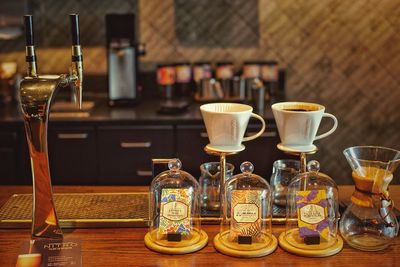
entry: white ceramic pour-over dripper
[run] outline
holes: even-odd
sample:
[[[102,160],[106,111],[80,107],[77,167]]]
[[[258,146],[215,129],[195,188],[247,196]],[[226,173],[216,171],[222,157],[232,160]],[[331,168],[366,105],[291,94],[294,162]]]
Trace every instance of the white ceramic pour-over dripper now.
[[[302,102],[280,102],[272,105],[272,109],[281,141],[278,147],[281,150],[289,152],[308,152],[316,150],[316,146],[312,143],[316,140],[324,138],[333,133],[337,129],[338,121],[334,115],[325,112],[325,107],[322,105],[314,103]],[[333,125],[330,130],[322,134],[317,135],[318,128],[323,117],[327,117],[333,119]]]
[[[208,147],[214,150],[232,152],[237,152],[244,149],[242,142],[250,141],[260,136],[265,130],[265,122],[263,118],[256,114],[252,113],[253,109],[251,106],[237,103],[212,103],[203,105],[200,108],[210,142]],[[253,117],[261,121],[262,125],[260,131],[253,135],[245,138],[244,136],[250,117]]]

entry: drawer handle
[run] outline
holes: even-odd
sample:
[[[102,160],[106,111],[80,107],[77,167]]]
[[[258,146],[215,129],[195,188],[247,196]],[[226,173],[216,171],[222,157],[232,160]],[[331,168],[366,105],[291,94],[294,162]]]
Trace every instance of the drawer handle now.
[[[275,131],[267,131],[263,133],[260,137],[266,138],[271,137],[275,137],[277,136],[277,132]],[[249,132],[245,135],[250,136],[256,134],[256,132]]]
[[[123,148],[150,148],[151,146],[151,142],[121,142],[120,145]]]
[[[57,135],[58,139],[87,139],[88,137],[88,133],[58,133]]]
[[[201,132],[200,135],[200,137],[204,138],[208,138],[208,136],[207,132]]]
[[[148,177],[153,175],[152,171],[141,170],[137,170],[137,175],[141,177]]]

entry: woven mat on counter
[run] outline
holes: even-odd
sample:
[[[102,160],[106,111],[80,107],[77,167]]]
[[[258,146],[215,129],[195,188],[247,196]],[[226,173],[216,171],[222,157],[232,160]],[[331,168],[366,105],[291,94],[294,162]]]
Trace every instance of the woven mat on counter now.
[[[67,194],[54,194],[54,199],[57,213],[61,227],[66,228],[119,227],[148,227],[149,209],[148,201],[149,197],[149,193],[69,193]],[[0,209],[0,228],[31,228],[32,204],[32,194],[13,194],[10,198]]]
[[[54,194],[54,198],[57,214],[62,228],[78,228],[121,227],[147,227],[149,224],[149,193],[143,192],[137,193],[78,193]],[[31,228],[32,206],[32,194],[14,194],[10,198],[0,209],[0,228]],[[201,224],[219,224],[220,220],[218,214],[212,214],[202,213]],[[285,222],[285,218],[281,216],[282,209],[274,207],[274,216],[271,223],[277,224],[281,224]],[[279,212],[280,216],[275,215]]]

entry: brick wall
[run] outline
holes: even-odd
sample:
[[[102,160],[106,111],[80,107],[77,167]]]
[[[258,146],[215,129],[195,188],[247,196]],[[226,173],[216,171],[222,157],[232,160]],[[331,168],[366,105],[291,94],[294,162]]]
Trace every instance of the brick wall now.
[[[84,48],[86,74],[106,74],[103,17],[106,12],[117,12],[138,11],[140,41],[147,44],[147,54],[141,60],[141,69],[153,70],[158,62],[210,60],[208,61],[233,60],[238,68],[244,60],[259,59],[276,59],[282,67],[287,69],[287,93],[290,100],[312,101],[324,104],[329,112],[335,114],[339,121],[339,127],[333,135],[316,143],[321,149],[314,157],[321,161],[322,170],[340,182],[350,182],[350,170],[342,154],[344,148],[354,145],[382,145],[400,149],[400,2],[389,0],[355,0],[351,1],[333,0],[213,0],[198,1],[194,0],[167,0],[113,1],[101,0],[61,1],[56,5],[50,0],[32,0],[40,47],[38,51],[40,72],[65,72],[69,65],[68,12],[80,12],[83,40],[88,44]],[[0,61],[14,60],[18,62],[22,71],[24,67],[23,39],[12,41],[0,41]],[[65,22],[56,24],[56,18],[62,18]],[[397,174],[396,182],[400,180]]]

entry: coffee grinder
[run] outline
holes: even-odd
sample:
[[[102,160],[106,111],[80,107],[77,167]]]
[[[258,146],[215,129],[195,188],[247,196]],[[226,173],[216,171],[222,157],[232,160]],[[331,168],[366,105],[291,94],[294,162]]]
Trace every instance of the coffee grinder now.
[[[139,99],[137,83],[138,57],[138,52],[135,34],[135,14],[131,13],[126,14],[106,14],[105,20],[106,22],[107,61],[108,73],[108,89],[109,103],[111,106],[122,105],[131,105],[137,103]]]

